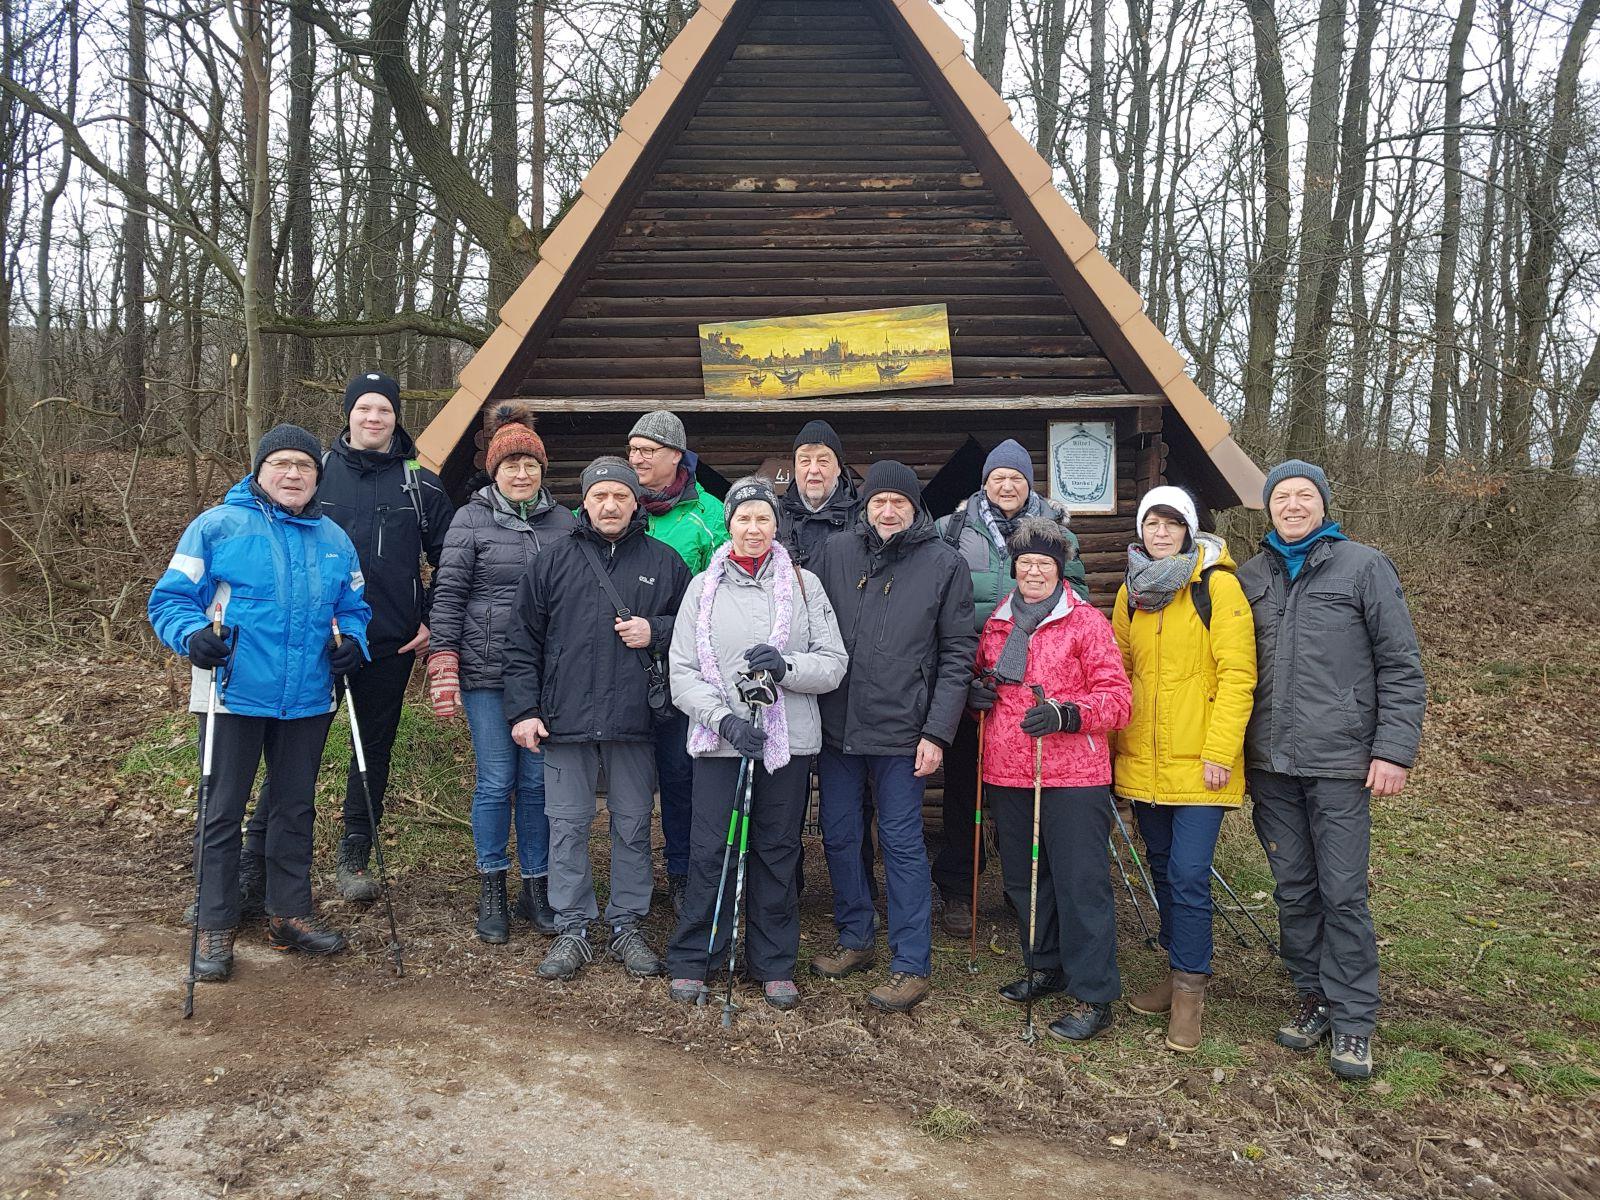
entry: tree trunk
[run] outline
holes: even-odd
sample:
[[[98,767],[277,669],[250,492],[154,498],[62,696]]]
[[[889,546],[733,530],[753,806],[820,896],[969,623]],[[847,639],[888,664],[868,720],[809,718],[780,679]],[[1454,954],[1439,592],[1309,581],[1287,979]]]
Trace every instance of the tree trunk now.
[[[546,204],[547,134],[546,123],[547,119],[545,77],[547,62],[546,27],[547,9],[546,0],[532,0],[532,29],[530,42],[532,125],[531,130],[532,144],[530,149],[532,193],[530,199],[531,227],[536,246],[542,243]]]
[[[1247,446],[1264,451],[1271,410],[1281,306],[1288,263],[1290,218],[1288,104],[1277,19],[1272,0],[1246,0],[1253,31],[1257,85],[1260,94],[1262,167],[1265,201],[1258,255],[1249,275],[1249,330],[1243,388],[1244,404],[1241,432]]]
[[[1475,0],[1461,0],[1449,49],[1446,69],[1443,126],[1443,199],[1441,215],[1439,257],[1433,300],[1433,331],[1435,350],[1430,383],[1426,465],[1430,470],[1443,465],[1447,452],[1449,396],[1457,378],[1455,338],[1456,278],[1460,236],[1462,187],[1461,162],[1461,121],[1463,102],[1464,57],[1475,13]]]
[[[975,22],[974,41],[974,65],[979,72],[996,92],[1002,91],[1006,47],[1010,15],[1010,0],[976,0],[974,7]]]
[[[122,416],[126,436],[136,440],[135,430],[143,424],[146,406],[145,363],[146,328],[144,315],[145,263],[148,241],[148,207],[140,196],[128,195],[123,226],[123,333],[121,363],[123,375]],[[147,93],[148,85],[144,6],[142,0],[130,0],[127,6],[128,34],[128,104],[126,174],[133,186],[141,191],[147,188]]]
[[[311,195],[313,109],[316,60],[315,31],[298,4],[290,7],[289,118],[287,130],[286,213],[289,243],[289,282],[286,309],[290,316],[307,321],[315,316],[313,229]],[[302,388],[315,376],[312,340],[306,337],[290,338],[287,372],[295,387]]]
[[[1067,0],[1044,0],[1044,20],[1040,50],[1039,90],[1037,112],[1036,150],[1052,165],[1060,158],[1056,144],[1061,122],[1061,77],[1066,35],[1065,9]]]
[[[1107,0],[1090,0],[1090,58],[1088,107],[1085,131],[1083,220],[1098,234],[1099,227],[1102,183],[1101,160],[1105,121],[1106,60],[1105,56]]]
[[[517,87],[517,0],[490,0],[490,71],[489,94],[490,123],[489,144],[491,195],[495,201],[511,212],[518,212]],[[521,280],[502,269],[508,264],[495,263],[488,282],[488,317],[491,325],[497,322],[499,309]]]
[[[241,43],[244,72],[243,103],[248,186],[250,199],[242,305],[246,327],[245,430],[249,453],[252,457],[263,433],[268,394],[265,338],[262,329],[264,311],[270,310],[270,296],[264,292],[270,278],[267,271],[268,239],[271,193],[270,160],[270,65],[268,59],[270,41],[260,0],[242,0],[235,27]]]

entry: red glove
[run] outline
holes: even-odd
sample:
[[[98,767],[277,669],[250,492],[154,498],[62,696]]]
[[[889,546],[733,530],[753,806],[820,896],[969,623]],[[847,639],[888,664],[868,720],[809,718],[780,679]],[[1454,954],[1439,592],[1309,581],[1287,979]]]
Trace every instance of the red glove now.
[[[459,655],[453,651],[436,651],[429,656],[426,667],[432,708],[436,718],[444,720],[454,717],[462,711],[459,678]]]

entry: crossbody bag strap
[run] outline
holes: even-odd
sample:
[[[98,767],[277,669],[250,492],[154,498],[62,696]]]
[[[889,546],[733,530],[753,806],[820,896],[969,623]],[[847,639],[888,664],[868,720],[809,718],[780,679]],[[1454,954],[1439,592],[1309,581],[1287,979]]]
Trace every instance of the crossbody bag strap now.
[[[630,620],[634,615],[622,600],[592,544],[585,540],[579,539],[580,549],[599,581],[619,619]]]

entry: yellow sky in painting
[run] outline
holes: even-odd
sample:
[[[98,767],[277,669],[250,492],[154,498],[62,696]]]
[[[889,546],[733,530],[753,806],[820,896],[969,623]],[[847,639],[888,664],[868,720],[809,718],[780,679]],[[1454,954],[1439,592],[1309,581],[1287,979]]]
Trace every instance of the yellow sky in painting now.
[[[743,346],[743,353],[755,360],[787,353],[797,356],[807,348],[822,349],[835,337],[846,344],[850,353],[867,354],[882,350],[886,338],[893,349],[949,349],[949,335],[945,305],[939,304],[701,325],[699,334],[705,338],[715,331]]]

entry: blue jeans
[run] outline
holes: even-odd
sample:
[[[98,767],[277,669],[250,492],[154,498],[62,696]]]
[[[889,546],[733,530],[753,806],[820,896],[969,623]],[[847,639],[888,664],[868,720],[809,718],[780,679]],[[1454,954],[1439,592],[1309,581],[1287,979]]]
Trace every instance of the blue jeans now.
[[[657,722],[654,732],[655,754],[666,867],[670,875],[687,875],[690,870],[694,763],[687,749],[688,717],[674,709],[674,719]]]
[[[502,710],[502,689],[463,689],[462,701],[470,727],[476,763],[476,777],[471,809],[471,824],[479,873],[509,871],[508,842],[514,820],[518,862],[523,878],[538,878],[548,874],[549,828],[545,812],[543,754],[516,746]]]
[[[1194,804],[1162,805],[1135,802],[1133,807],[1142,836],[1160,910],[1159,945],[1168,950],[1171,969],[1189,973],[1210,974],[1213,948],[1213,914],[1211,876],[1214,852],[1226,807]]]
[[[931,974],[931,874],[924,836],[922,810],[925,781],[914,776],[914,755],[868,756],[845,754],[824,748],[819,755],[820,813],[825,850],[834,894],[834,917],[841,945],[859,949],[871,946],[873,908],[862,851],[867,780],[871,777],[876,808],[879,844],[885,867],[892,971],[926,977]]]

